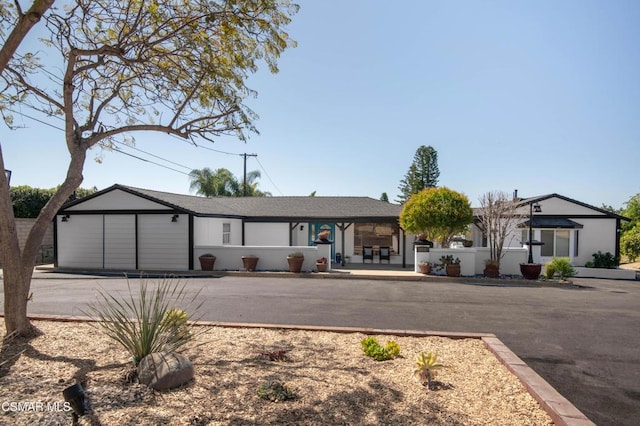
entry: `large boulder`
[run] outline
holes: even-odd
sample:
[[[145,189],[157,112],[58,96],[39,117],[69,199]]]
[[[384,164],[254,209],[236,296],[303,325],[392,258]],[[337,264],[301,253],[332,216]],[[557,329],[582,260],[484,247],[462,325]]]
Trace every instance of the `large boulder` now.
[[[187,357],[181,354],[172,352],[160,352],[150,354],[143,358],[138,366],[138,378],[139,382],[160,391],[178,387],[190,381],[194,376],[194,372],[193,365]]]

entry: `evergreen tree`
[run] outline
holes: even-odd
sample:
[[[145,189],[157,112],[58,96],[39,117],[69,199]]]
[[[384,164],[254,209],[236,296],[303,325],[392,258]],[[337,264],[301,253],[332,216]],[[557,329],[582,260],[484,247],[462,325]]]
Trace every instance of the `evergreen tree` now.
[[[396,201],[403,203],[407,201],[413,194],[417,193],[426,188],[436,188],[438,183],[438,178],[440,174],[437,162],[437,152],[432,146],[420,146],[415,153],[413,162],[410,166],[408,171],[398,187],[401,193]]]
[[[380,200],[388,203],[389,202],[389,198],[386,192],[383,192],[381,195]]]

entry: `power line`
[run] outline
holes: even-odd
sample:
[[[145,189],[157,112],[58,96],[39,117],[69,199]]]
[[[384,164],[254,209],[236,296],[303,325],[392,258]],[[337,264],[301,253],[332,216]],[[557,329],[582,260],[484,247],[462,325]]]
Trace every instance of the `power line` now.
[[[258,163],[260,167],[267,177],[268,179],[271,183],[276,189],[281,196],[283,196],[284,195],[280,189],[278,187],[273,181],[269,175],[264,167],[259,160],[257,156],[256,155],[256,160]]]
[[[246,189],[246,161],[247,157],[255,157],[261,169],[274,187],[280,195],[284,195],[271,178],[265,168],[258,159],[257,154],[250,154],[244,153],[242,154],[229,152],[215,149],[195,143],[191,144],[198,148],[202,148],[214,152],[227,155],[240,156],[244,158],[244,174],[243,181]],[[121,149],[113,146],[111,149],[116,152],[130,157],[145,162],[179,173],[189,176],[189,174],[182,171],[126,152]],[[171,164],[190,170],[194,170],[194,168],[172,161],[149,152],[126,144],[122,142],[114,140],[114,143],[145,154]],[[28,114],[10,109],[6,109],[9,111],[63,132],[66,131],[62,128],[32,116]],[[169,135],[177,139],[188,143],[188,141],[175,135]],[[61,117],[55,116],[50,117],[64,121]]]

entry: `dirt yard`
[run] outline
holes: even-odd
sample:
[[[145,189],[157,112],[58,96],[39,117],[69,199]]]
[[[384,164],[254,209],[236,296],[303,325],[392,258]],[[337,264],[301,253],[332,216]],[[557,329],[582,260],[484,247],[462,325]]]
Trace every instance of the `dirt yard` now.
[[[3,347],[0,357],[0,425],[71,425],[71,414],[64,406],[62,390],[80,380],[89,399],[90,413],[80,418],[81,425],[246,425],[261,424],[294,425],[381,425],[385,424],[476,425],[548,425],[552,421],[522,386],[477,339],[456,340],[435,337],[423,338],[376,336],[382,345],[391,339],[400,344],[402,357],[393,360],[378,362],[364,355],[359,344],[365,335],[321,332],[212,327],[185,353],[195,364],[195,380],[180,388],[165,392],[155,392],[128,379],[133,364],[125,351],[86,323],[41,322],[34,322],[45,334],[29,341],[14,341],[12,345]],[[437,353],[446,368],[439,370],[435,390],[429,390],[413,379],[414,361],[421,351]],[[283,382],[293,393],[296,399],[275,403],[258,397],[258,387],[268,381]],[[272,361],[262,353],[285,350],[286,361]]]

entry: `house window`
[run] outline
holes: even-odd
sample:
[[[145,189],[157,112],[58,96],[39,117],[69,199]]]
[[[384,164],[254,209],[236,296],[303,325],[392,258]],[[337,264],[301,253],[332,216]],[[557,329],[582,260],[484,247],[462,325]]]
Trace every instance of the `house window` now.
[[[230,244],[231,240],[231,224],[229,223],[223,223],[222,242],[224,244]]]
[[[541,255],[544,257],[569,257],[569,252],[570,230],[541,230],[541,240],[544,244],[541,249]]]

